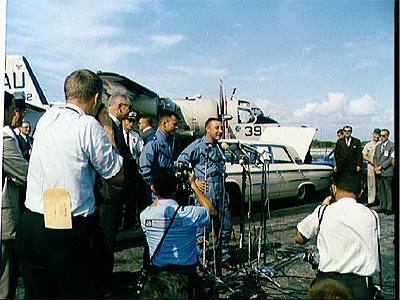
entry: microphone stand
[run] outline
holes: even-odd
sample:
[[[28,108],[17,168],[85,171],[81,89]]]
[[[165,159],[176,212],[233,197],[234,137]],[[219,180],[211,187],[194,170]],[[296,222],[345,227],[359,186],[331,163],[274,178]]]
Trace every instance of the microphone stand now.
[[[242,190],[241,197],[240,218],[240,235],[239,246],[241,257],[240,264],[240,268],[243,268],[244,264],[245,257],[244,256],[244,249],[243,245],[244,241],[244,220],[245,200],[246,180],[246,172],[245,168],[244,161],[241,161],[242,171],[242,185],[241,192]]]
[[[221,161],[218,161],[218,170],[221,175],[222,182],[220,182],[222,190],[220,196],[218,207],[217,223],[218,223],[216,230],[217,234],[217,246],[215,258],[215,266],[216,276],[220,278],[222,277],[222,235],[224,220],[224,218],[230,216],[225,216],[225,199],[226,201],[225,192],[225,182],[226,170],[225,172],[226,164],[225,166],[226,158],[218,143],[215,147],[217,148],[217,152],[219,153],[219,157]],[[218,196],[217,199],[218,202]]]

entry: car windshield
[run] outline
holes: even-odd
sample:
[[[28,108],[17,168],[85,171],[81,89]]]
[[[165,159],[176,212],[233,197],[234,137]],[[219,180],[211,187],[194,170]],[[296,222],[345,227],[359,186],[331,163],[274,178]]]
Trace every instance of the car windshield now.
[[[260,144],[250,144],[251,147],[255,148],[260,155],[265,158],[260,160],[268,159],[271,163],[276,164],[289,163],[293,163],[293,160],[284,147],[280,146]],[[241,151],[244,155],[252,164],[256,164],[260,162],[257,158],[257,154],[250,151]],[[225,155],[228,161],[236,164],[239,163],[239,159],[237,157],[233,157],[229,151],[225,151]]]

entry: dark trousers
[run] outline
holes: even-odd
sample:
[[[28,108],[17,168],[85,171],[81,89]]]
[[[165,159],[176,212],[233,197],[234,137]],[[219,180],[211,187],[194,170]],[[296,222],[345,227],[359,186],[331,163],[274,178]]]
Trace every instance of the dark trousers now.
[[[20,260],[25,289],[25,298],[85,298],[89,297],[92,257],[91,236],[98,225],[98,219],[95,218],[94,214],[88,217],[74,217],[72,220],[73,229],[49,229],[44,227],[44,216],[26,209],[22,217],[20,225],[17,231],[16,246],[16,251]]]
[[[104,265],[106,274],[108,274],[109,280],[112,280],[113,269],[114,263],[114,254],[116,242],[117,241],[118,229],[121,222],[122,214],[122,204],[99,204],[98,206],[100,218],[100,227],[104,234],[107,245],[107,249],[108,251],[106,260],[99,263]]]
[[[348,287],[357,299],[373,299],[374,291],[374,286],[373,281],[371,276],[363,276],[357,275],[352,273],[344,274],[334,272],[330,272],[324,273],[322,272],[318,272],[315,280],[312,282],[311,286],[320,281],[327,279],[332,279],[337,281]]]
[[[392,203],[392,189],[393,177],[383,177],[383,176],[379,174],[375,177],[377,178],[377,182],[378,196],[380,203],[379,209],[384,210],[388,210],[392,211],[393,210]]]

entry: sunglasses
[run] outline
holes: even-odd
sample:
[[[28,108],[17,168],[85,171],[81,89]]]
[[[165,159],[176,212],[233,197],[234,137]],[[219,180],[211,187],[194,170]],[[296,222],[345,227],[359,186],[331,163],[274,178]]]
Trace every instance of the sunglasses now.
[[[383,137],[387,137],[389,135],[382,135],[382,134],[379,136]]]
[[[343,130],[343,132],[351,132],[351,130]]]

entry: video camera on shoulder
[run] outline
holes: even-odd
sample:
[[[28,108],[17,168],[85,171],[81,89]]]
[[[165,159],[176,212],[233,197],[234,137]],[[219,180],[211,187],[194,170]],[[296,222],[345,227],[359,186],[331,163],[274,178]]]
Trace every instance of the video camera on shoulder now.
[[[192,172],[193,170],[190,166],[182,162],[178,162],[174,170],[175,172],[176,177],[178,178],[179,182],[178,190],[176,194],[176,201],[181,205],[193,205],[195,201],[191,202],[193,191],[191,185],[189,181],[189,172]]]

